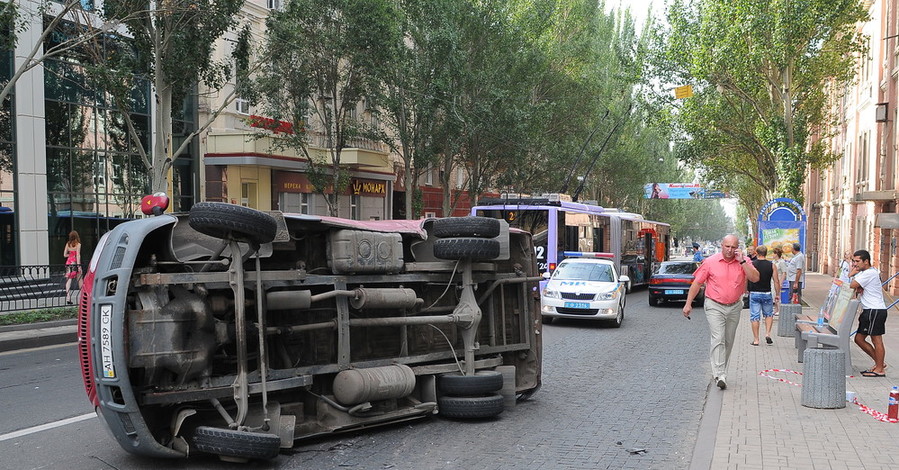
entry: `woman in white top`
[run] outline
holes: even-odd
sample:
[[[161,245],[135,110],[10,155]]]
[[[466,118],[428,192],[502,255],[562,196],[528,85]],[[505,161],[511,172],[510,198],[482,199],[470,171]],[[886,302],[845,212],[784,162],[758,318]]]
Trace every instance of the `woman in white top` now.
[[[848,251],[844,251],[843,258],[839,264],[838,268],[837,277],[840,280],[845,283],[850,282],[849,273],[851,269],[851,263],[852,255],[851,251],[846,250]]]

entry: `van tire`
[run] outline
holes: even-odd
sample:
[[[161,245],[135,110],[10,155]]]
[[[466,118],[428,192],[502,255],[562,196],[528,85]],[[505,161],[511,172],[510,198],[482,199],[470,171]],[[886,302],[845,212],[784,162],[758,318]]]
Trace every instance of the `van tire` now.
[[[500,233],[500,223],[498,219],[483,217],[472,216],[468,217],[453,217],[438,219],[434,220],[432,227],[433,235],[439,238],[462,237],[491,238],[497,237]]]
[[[448,396],[438,397],[438,409],[439,415],[449,418],[469,419],[486,418],[494,417],[500,414],[504,409],[504,399],[502,395],[494,393],[488,395],[472,397],[460,397]]]
[[[496,371],[480,371],[472,375],[461,375],[457,373],[444,374],[438,377],[438,386],[440,390],[447,395],[466,396],[478,395],[495,392],[501,389],[503,385],[503,377],[501,373]]]
[[[193,440],[194,447],[200,451],[224,457],[268,460],[277,456],[280,449],[281,438],[274,434],[251,432],[246,432],[203,426],[196,428]]]
[[[188,222],[191,227],[199,232],[216,238],[225,239],[231,237],[238,241],[244,241],[257,244],[269,243],[274,239],[277,233],[277,222],[272,216],[263,212],[245,207],[231,204],[212,202],[202,202],[193,206],[190,211]]]
[[[455,260],[468,258],[475,260],[490,260],[498,257],[500,253],[500,244],[499,240],[479,238],[463,238],[451,238],[439,239],[435,241],[433,250],[435,258]]]

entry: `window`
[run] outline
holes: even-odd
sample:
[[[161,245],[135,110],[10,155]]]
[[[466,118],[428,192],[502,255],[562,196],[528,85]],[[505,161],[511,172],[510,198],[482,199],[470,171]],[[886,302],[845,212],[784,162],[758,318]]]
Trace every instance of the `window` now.
[[[427,168],[423,171],[425,171],[425,184],[431,186],[433,185],[433,169],[431,164],[428,164]]]
[[[246,100],[238,97],[235,101],[236,109],[239,114],[249,115],[249,102]]]
[[[268,0],[268,8],[271,10],[282,11],[283,9],[283,4],[282,0]]]
[[[282,212],[291,213],[310,214],[310,208],[313,196],[313,194],[303,193],[290,193],[284,192],[279,194],[279,208]]]
[[[353,220],[360,220],[360,213],[359,215],[360,207],[360,195],[351,195],[350,200],[350,218]]]

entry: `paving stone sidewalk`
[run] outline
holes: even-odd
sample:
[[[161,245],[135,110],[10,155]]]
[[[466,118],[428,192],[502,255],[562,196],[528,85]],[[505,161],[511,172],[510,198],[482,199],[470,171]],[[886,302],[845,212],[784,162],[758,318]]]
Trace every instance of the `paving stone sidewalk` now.
[[[772,335],[775,344],[753,346],[748,310],[744,309],[731,359],[727,390],[712,389],[709,393],[722,393],[722,405],[711,465],[711,469],[894,469],[899,467],[899,456],[892,447],[899,439],[899,424],[879,421],[848,402],[846,408],[831,410],[807,408],[801,405],[801,390],[802,376],[788,372],[769,372],[767,377],[759,373],[773,368],[803,372],[803,364],[798,363],[793,338],[777,336],[777,317]],[[859,403],[886,414],[889,390],[894,385],[899,385],[899,321],[894,309],[884,337],[887,350],[886,364],[896,363],[896,370],[888,368],[886,378],[869,378],[858,375],[847,378],[847,391],[857,392]],[[816,273],[808,273],[805,300],[811,305],[803,310],[815,313],[826,296],[832,278]],[[872,360],[852,344],[852,364],[857,372],[872,366]],[[782,379],[800,385],[794,385],[777,379]]]

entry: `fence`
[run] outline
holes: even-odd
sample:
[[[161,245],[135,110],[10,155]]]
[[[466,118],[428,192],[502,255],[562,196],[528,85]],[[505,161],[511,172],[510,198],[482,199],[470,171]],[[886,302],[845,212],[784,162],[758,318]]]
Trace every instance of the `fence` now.
[[[57,265],[0,266],[0,312],[4,312],[39,309],[66,306],[65,278],[66,265]],[[78,290],[78,279],[74,279],[72,283],[72,290]]]

